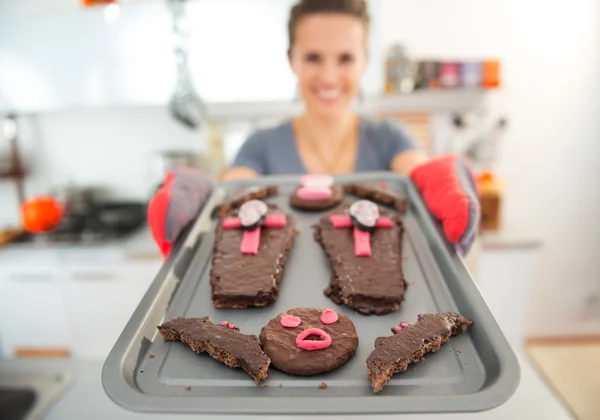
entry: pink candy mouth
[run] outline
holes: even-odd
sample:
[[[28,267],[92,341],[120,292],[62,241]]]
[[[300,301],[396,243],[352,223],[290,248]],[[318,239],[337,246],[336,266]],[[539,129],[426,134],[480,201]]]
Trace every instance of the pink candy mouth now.
[[[310,328],[305,330],[296,337],[296,343],[297,347],[301,349],[310,351],[324,349],[330,346],[332,341],[331,337],[326,332],[321,329],[317,328]],[[320,337],[324,340],[320,341],[306,340],[306,338],[311,335],[315,335]]]

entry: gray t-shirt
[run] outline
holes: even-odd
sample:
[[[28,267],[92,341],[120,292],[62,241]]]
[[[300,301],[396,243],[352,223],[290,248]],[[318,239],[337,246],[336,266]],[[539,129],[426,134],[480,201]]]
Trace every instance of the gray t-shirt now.
[[[305,174],[307,171],[298,153],[295,142],[295,137],[291,118],[273,127],[256,131],[246,140],[238,152],[232,164],[233,167],[247,167],[253,169],[261,175],[286,175]],[[387,120],[376,121],[361,117],[358,152],[355,164],[355,172],[390,170],[390,165],[393,158],[399,153],[418,148],[417,143],[409,133],[399,124]]]

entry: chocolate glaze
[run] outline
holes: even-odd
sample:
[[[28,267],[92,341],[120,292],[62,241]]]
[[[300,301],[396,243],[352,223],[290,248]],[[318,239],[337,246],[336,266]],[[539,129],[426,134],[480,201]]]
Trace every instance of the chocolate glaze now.
[[[210,317],[198,318],[182,318],[178,317],[159,326],[158,329],[166,340],[180,340],[196,351],[207,351],[213,358],[233,367],[241,367],[256,380],[260,381],[265,378],[270,361],[268,357],[262,350],[257,336],[240,333],[239,328],[230,329],[226,326],[212,323]]]
[[[213,303],[215,307],[224,308],[243,308],[251,306],[264,306],[276,299],[278,293],[279,283],[284,271],[284,267],[295,236],[295,217],[288,213],[286,226],[282,228],[261,227],[260,248],[257,255],[246,255],[239,252],[243,233],[242,229],[223,229],[219,223],[217,228],[210,277]],[[283,213],[275,204],[268,204],[269,208],[268,215]],[[234,217],[238,211],[234,210],[229,216]]]
[[[393,228],[377,229],[371,233],[371,241],[372,255],[368,257],[357,257],[354,253],[353,228],[334,228],[329,219],[330,214],[345,214],[351,203],[344,202],[322,218],[315,227],[314,237],[321,245],[329,259],[333,271],[329,286],[323,291],[333,301],[338,304],[343,303],[363,313],[382,315],[398,310],[403,300],[406,283],[402,268],[402,256],[401,247],[403,231],[402,221],[395,216],[390,216],[395,223]],[[379,208],[381,216],[388,216],[384,210]]]
[[[350,359],[357,349],[359,341],[353,322],[345,315],[339,315],[338,321],[332,324],[324,324],[319,320],[323,309],[313,308],[295,308],[279,315],[262,328],[260,335],[260,340],[266,354],[270,357],[272,366],[291,374],[302,375],[311,375],[332,370],[340,366]],[[311,351],[299,349],[296,345],[296,336],[308,328],[320,328],[331,336],[332,341],[330,346],[324,349]],[[302,322],[297,328],[287,328],[281,325],[280,318],[287,314],[301,317]]]
[[[318,211],[330,209],[339,204],[343,198],[344,194],[343,187],[335,185],[331,187],[333,195],[329,198],[324,200],[303,200],[296,195],[296,191],[301,187],[297,187],[290,196],[289,201],[290,206],[297,209],[309,211]]]
[[[404,327],[397,331],[392,328],[393,336],[376,338],[373,351],[367,359],[367,367],[369,379],[373,385],[375,392],[379,392],[388,381],[394,373],[405,371],[409,363],[414,363],[422,360],[423,354],[430,351],[436,351],[449,337],[465,330],[471,325],[472,321],[454,312],[431,314],[419,314],[417,323]]]
[[[390,206],[400,213],[405,213],[407,204],[405,196],[401,192],[385,189],[376,184],[362,183],[349,183],[344,185],[344,189],[346,193],[370,200],[383,205]]]

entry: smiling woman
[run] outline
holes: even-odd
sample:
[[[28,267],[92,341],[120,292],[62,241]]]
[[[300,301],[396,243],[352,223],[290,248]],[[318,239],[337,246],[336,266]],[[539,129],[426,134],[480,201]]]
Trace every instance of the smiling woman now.
[[[351,105],[358,95],[361,80],[367,67],[367,42],[370,24],[366,0],[300,0],[291,10],[288,22],[288,57],[290,66],[297,79],[299,92],[304,102],[304,112],[275,126],[254,132],[243,144],[233,162],[232,166],[224,175],[225,180],[256,177],[264,175],[309,174],[344,174],[372,171],[390,171],[411,176],[421,191],[427,205],[435,217],[442,221],[448,239],[464,252],[471,247],[479,222],[479,206],[473,178],[465,161],[449,156],[428,161],[411,136],[401,125],[386,121],[371,120],[355,113]],[[170,174],[169,181],[156,194],[149,207],[149,218],[154,236],[162,251],[168,253],[173,239],[190,219],[181,215],[194,214],[205,198],[194,201],[194,197],[201,197],[201,187],[194,191],[178,180],[186,174]]]
[[[351,106],[358,95],[361,81],[367,66],[367,41],[370,24],[369,12],[365,0],[302,0],[292,7],[288,22],[288,55],[290,66],[297,79],[299,91],[305,106],[302,114],[279,125],[254,133],[245,143],[234,160],[232,167],[225,175],[225,180],[271,174],[322,173],[330,174],[382,170],[394,170],[405,174],[414,166],[425,161],[424,155],[417,149],[416,142],[401,126],[385,121],[371,121],[354,113]]]

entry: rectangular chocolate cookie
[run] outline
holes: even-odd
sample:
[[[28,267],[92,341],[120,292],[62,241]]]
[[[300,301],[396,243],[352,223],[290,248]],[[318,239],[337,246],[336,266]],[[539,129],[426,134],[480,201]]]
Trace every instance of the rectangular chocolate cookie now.
[[[215,359],[232,368],[240,367],[248,373],[257,384],[266,379],[268,368],[270,364],[270,359],[263,351],[257,336],[244,334],[230,324],[212,324],[210,317],[196,318],[182,318],[178,317],[157,327],[159,331],[165,340],[179,340],[197,353],[205,352]]]
[[[258,253],[254,255],[250,254],[243,254],[240,249],[243,236],[243,229],[225,229],[219,220],[217,228],[210,275],[210,282],[212,294],[213,305],[218,308],[242,308],[260,306],[264,306],[277,299],[279,284],[284,272],[284,268],[296,234],[295,219],[293,215],[284,213],[279,207],[273,204],[268,204],[267,218],[272,215],[285,214],[286,218],[286,223],[284,227],[276,228],[264,226],[260,229],[260,243]],[[237,216],[237,208],[227,215],[233,217]]]
[[[471,325],[472,321],[454,312],[432,314],[419,314],[417,323],[412,325],[403,323],[392,328],[393,336],[387,337],[378,337],[375,341],[375,348],[367,360],[367,366],[368,378],[371,383],[374,392],[379,393],[389,381],[394,374],[405,371],[410,363],[416,363],[423,360],[423,355],[428,352],[435,352],[452,336],[464,331]]]
[[[402,270],[402,238],[404,230],[402,222],[398,217],[387,214],[383,209],[379,209],[381,216],[388,216],[394,224],[391,228],[377,228],[371,234],[370,243],[372,255],[368,257],[355,255],[354,237],[353,228],[339,228],[334,227],[328,216],[335,215],[345,215],[351,203],[344,202],[326,215],[315,225],[314,237],[324,250],[329,260],[332,270],[332,274],[329,285],[324,292],[331,300],[338,304],[343,303],[363,313],[382,315],[398,310],[404,298],[405,289],[407,284]]]
[[[279,194],[279,188],[276,186],[267,186],[263,187],[259,187],[251,189],[242,195],[231,200],[225,203],[218,207],[218,216],[223,217],[228,214],[234,209],[239,208],[243,204],[248,201],[256,199],[259,200],[263,200],[266,198]]]
[[[352,194],[358,197],[370,200],[374,202],[394,208],[397,211],[401,213],[405,213],[407,205],[405,196],[400,192],[387,189],[376,184],[362,183],[349,183],[344,185],[344,189],[347,194]]]

